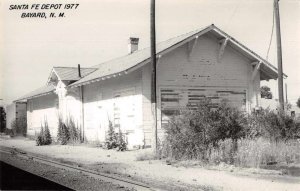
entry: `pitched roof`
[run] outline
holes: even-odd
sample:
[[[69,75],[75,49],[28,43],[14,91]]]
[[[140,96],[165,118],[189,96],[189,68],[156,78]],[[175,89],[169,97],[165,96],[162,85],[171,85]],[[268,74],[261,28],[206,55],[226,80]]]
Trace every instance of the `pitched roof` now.
[[[150,49],[149,47],[137,51],[127,55],[102,63],[98,65],[93,66],[98,68],[95,72],[68,86],[72,86],[74,87],[82,85],[92,80],[97,79],[104,77],[108,77],[108,79],[110,75],[117,74],[121,72],[123,72],[127,73],[126,69],[127,70],[128,70],[134,67],[143,62],[149,62],[150,60]],[[158,54],[163,51],[189,37],[201,31],[202,30],[197,30],[188,33],[168,40],[157,44],[156,51],[157,49],[157,54]]]
[[[53,67],[54,72],[58,75],[59,79],[62,80],[74,81],[78,80],[97,70],[97,68],[80,68],[81,74],[81,78],[79,77],[78,72],[78,68],[76,67]]]
[[[210,26],[187,33],[165,41],[157,44],[156,51],[158,56],[168,52],[173,49],[193,39],[197,36],[200,36],[208,32],[211,32],[215,35],[219,37],[228,39],[228,44],[235,48],[241,52],[246,56],[254,60],[258,61],[262,63],[261,70],[263,72],[265,79],[273,79],[277,78],[277,69],[267,61],[248,48],[243,45],[235,39],[212,24]],[[69,85],[69,87],[75,87],[80,86],[97,81],[103,80],[115,76],[122,75],[122,73],[126,73],[147,63],[150,62],[150,47],[137,51],[119,58],[114,59],[100,64],[93,67],[99,68],[94,72],[81,79],[74,83]]]
[[[49,84],[49,85],[44,86],[37,89],[21,97],[14,101],[15,102],[21,101],[29,99],[36,97],[42,96],[45,95],[52,93],[55,89],[55,86],[53,84]]]

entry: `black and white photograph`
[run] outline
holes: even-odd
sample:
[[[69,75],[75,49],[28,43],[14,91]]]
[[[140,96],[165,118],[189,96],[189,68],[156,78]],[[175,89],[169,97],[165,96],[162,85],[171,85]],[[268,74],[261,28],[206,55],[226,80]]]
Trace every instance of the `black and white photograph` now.
[[[100,191],[274,191],[300,191],[300,0],[4,0],[0,0],[0,180],[0,190],[65,190]]]

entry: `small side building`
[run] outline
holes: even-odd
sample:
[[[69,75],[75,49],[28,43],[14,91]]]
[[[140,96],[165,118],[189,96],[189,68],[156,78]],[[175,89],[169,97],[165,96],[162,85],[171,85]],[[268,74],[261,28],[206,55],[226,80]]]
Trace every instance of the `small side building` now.
[[[25,102],[16,102],[6,106],[6,128],[9,129],[14,129],[16,134],[22,134],[27,131],[26,126],[27,116],[26,112],[27,108],[27,103]],[[16,129],[13,128],[18,128]]]

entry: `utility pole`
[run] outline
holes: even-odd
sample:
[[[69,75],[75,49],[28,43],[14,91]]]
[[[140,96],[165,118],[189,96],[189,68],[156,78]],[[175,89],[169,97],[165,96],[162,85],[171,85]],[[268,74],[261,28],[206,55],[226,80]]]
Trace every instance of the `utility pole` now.
[[[288,104],[288,100],[287,89],[287,83],[285,83],[285,93],[286,101],[285,99],[286,103],[287,104]]]
[[[153,136],[152,147],[155,153],[157,152],[157,140],[158,142],[157,133],[157,107],[156,88],[156,39],[155,20],[155,0],[151,0],[150,15],[151,26],[150,26],[151,46],[151,57],[152,69],[151,88],[151,104],[153,120]]]
[[[279,0],[274,0],[274,6],[275,16],[276,26],[277,52],[277,56],[278,74],[278,86],[279,102],[280,108],[282,112],[284,109],[284,105],[283,86],[283,80],[282,61],[282,54],[281,39],[280,22],[279,7],[279,3],[278,5]]]

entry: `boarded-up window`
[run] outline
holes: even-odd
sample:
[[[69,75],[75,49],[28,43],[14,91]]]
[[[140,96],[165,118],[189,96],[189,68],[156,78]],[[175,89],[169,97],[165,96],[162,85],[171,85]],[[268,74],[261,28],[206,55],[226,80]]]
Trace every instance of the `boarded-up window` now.
[[[162,116],[161,114],[162,125],[166,124],[171,116],[178,114],[180,110],[185,108],[196,109],[201,101],[205,99],[209,99],[211,103],[210,107],[214,108],[218,107],[222,100],[226,100],[231,106],[239,108],[241,110],[246,110],[246,89],[228,88],[208,88],[202,87],[204,88],[165,88],[161,89],[161,110]]]

